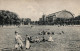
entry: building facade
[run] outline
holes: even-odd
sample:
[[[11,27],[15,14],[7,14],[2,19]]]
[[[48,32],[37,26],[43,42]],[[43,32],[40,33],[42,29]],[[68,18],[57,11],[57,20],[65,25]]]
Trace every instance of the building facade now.
[[[39,19],[39,22],[42,22],[42,24],[55,24],[56,21],[56,23],[59,22],[65,23],[67,19],[75,18],[74,17],[74,16],[71,12],[66,10],[61,10],[63,11],[59,11],[48,15],[42,15],[42,18]]]

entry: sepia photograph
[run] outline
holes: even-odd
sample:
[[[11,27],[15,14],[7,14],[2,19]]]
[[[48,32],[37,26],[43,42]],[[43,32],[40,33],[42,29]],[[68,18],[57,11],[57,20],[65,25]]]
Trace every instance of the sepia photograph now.
[[[0,51],[80,51],[80,0],[0,0]]]

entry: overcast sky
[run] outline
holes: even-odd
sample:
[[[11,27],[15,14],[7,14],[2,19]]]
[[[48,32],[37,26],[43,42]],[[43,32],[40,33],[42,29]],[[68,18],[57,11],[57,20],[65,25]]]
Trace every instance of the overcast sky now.
[[[54,13],[61,10],[67,10],[73,13],[74,15],[75,13],[75,16],[80,14],[80,0],[0,0],[0,10],[8,10],[16,13],[20,16],[18,17],[25,18],[31,18],[33,20],[38,20],[43,14],[43,13],[47,15],[51,13]]]

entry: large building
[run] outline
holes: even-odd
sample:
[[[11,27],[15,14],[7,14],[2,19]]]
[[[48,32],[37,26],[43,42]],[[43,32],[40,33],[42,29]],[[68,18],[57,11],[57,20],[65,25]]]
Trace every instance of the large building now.
[[[58,18],[67,19],[74,18],[74,16],[71,12],[66,10],[61,10],[63,11],[59,11],[48,15],[43,15],[42,18],[41,17],[39,21],[43,21],[42,22],[46,21],[46,22],[51,24],[52,22],[53,24],[54,20],[56,20]]]
[[[57,12],[47,15],[47,17],[53,17],[53,19],[56,18],[62,18],[67,19],[74,18],[74,16],[71,12],[66,10],[62,10],[62,11]]]

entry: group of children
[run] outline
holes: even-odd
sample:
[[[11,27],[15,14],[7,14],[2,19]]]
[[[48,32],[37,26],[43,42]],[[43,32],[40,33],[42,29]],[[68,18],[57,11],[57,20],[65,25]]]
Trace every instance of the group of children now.
[[[18,32],[15,31],[15,49],[20,50],[25,48],[28,49],[30,48],[30,40],[29,42],[30,38],[27,34],[25,40],[26,41],[24,41],[20,35],[19,36]],[[25,46],[24,43],[22,42],[26,42],[25,43]]]
[[[25,41],[22,39],[22,37],[18,34],[18,32],[15,31],[15,49],[20,50],[25,48],[25,49],[30,49],[31,46],[30,44],[31,42],[41,42],[41,41],[49,41],[49,42],[52,42],[53,41],[53,39],[51,35],[48,36],[48,39],[45,39],[45,35],[47,35],[49,33],[44,31],[40,32],[40,34],[42,34],[43,35],[42,40],[40,40],[38,36],[35,38],[35,40],[32,39],[33,38],[27,35],[26,35]],[[25,42],[25,43],[24,43]]]

